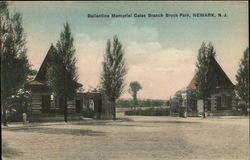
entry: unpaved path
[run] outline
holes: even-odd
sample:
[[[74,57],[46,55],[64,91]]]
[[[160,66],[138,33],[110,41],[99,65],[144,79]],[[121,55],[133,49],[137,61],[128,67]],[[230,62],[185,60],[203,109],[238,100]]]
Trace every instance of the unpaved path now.
[[[211,160],[224,160],[228,159],[233,160],[249,160],[249,119],[240,117],[226,118],[210,118],[206,119],[194,118],[163,117],[123,116],[121,112],[117,114],[121,119],[115,122],[111,121],[86,120],[78,122],[70,122],[67,124],[63,122],[51,123],[38,123],[25,126],[21,124],[11,124],[6,128],[2,128],[3,152],[3,159],[26,160],[119,160]]]

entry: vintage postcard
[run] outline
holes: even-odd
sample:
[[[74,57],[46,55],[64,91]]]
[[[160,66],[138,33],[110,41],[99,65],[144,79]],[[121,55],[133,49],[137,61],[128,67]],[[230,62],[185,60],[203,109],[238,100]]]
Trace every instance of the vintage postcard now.
[[[2,158],[8,160],[142,160],[249,160],[249,22],[248,1],[134,1],[33,1],[9,1],[0,3],[1,91],[1,108]]]

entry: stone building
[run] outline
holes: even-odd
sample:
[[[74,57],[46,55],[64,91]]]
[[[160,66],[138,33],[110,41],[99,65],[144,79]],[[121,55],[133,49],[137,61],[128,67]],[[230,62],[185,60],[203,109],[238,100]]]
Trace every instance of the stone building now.
[[[29,121],[55,120],[63,120],[63,116],[64,110],[63,105],[63,101],[56,96],[48,86],[48,70],[52,62],[53,64],[53,55],[56,50],[52,44],[36,76],[33,80],[26,84],[26,88],[30,90],[32,94],[31,99],[31,104],[29,108],[28,106],[27,112]],[[90,93],[90,92],[85,93],[81,92],[77,92],[73,100],[67,101],[67,107],[69,120],[72,119],[80,119],[81,113],[84,108],[92,108],[95,114],[95,118],[102,119],[111,119],[111,112],[109,111],[109,107],[108,103],[102,94],[97,92]],[[82,84],[76,82],[79,88],[82,87]]]
[[[208,112],[224,111],[228,110],[232,110],[234,106],[234,100],[235,94],[234,90],[235,86],[234,85],[225,73],[214,57],[210,57],[209,60],[209,66],[212,71],[213,69],[214,77],[213,75],[213,79],[210,80],[216,82],[216,86],[215,90],[210,96],[207,100],[206,104],[206,108]],[[187,89],[189,89],[196,90],[196,86],[197,76],[195,75],[187,87]]]
[[[235,87],[234,85],[223,70],[214,57],[210,57],[208,60],[209,64],[209,70],[211,70],[213,74],[213,78],[210,80],[214,82],[215,86],[214,90],[208,98],[207,98],[204,103],[202,100],[198,100],[196,96],[196,86],[197,78],[196,73],[194,76],[188,85],[188,86],[178,92],[182,93],[181,94],[182,103],[180,105],[179,103],[179,108],[185,108],[188,114],[188,116],[196,116],[201,115],[202,112],[203,114],[203,107],[205,104],[206,113],[211,116],[215,115],[220,116],[225,116],[229,115],[231,116],[236,115],[240,115],[240,112],[236,111],[235,92]]]

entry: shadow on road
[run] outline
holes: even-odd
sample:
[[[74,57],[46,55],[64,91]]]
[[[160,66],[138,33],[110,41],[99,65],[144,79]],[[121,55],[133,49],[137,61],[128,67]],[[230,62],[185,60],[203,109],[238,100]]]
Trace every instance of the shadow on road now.
[[[179,124],[187,124],[198,123],[202,123],[200,122],[196,122],[192,121],[194,122],[188,121],[138,121],[136,122],[150,123],[164,123],[168,124],[166,123]]]
[[[119,127],[150,127],[152,126],[148,126],[137,124],[139,123],[133,123],[136,122],[132,119],[128,118],[116,118],[118,119],[114,121],[112,120],[98,120],[88,121],[84,121],[80,122],[72,123],[72,125],[76,125],[91,126],[102,126]],[[122,123],[124,122],[133,122],[131,123]]]
[[[123,121],[130,122],[134,122],[134,120],[130,118],[120,117],[119,118],[118,116],[117,121]]]
[[[2,156],[8,158],[13,158],[15,156],[20,156],[22,152],[21,152],[16,149],[9,147],[9,146],[6,142],[2,140]]]
[[[105,132],[89,130],[81,129],[73,129],[55,128],[37,127],[15,127],[11,128],[8,128],[4,130],[11,131],[19,132],[36,133],[53,134],[65,134],[77,136],[105,136]]]

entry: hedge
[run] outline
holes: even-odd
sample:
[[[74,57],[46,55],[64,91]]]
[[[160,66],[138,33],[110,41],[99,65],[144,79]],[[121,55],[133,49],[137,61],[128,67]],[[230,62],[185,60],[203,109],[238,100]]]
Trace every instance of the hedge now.
[[[143,109],[145,110],[141,109],[131,110],[125,111],[125,115],[133,115],[137,116],[135,115],[142,116],[168,116],[170,115],[170,111],[169,108],[150,108],[148,109]]]

